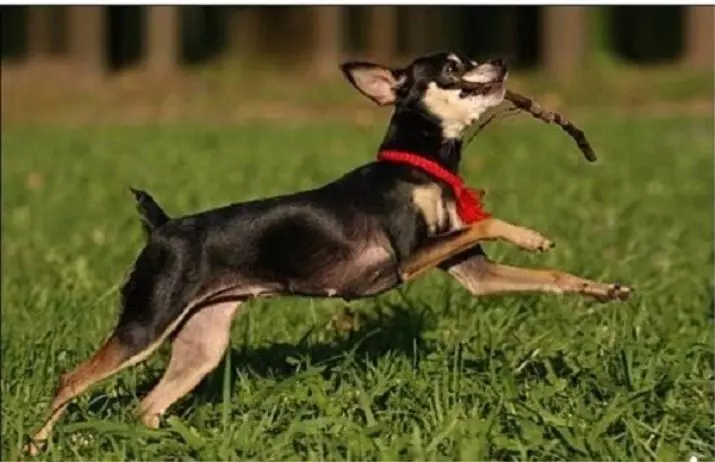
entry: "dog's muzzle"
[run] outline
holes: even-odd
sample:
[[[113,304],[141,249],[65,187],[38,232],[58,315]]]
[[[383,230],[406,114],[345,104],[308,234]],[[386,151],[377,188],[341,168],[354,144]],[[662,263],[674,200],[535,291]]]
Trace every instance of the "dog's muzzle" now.
[[[463,75],[459,84],[460,89],[471,94],[487,94],[501,89],[508,75],[508,68],[505,62],[500,59],[494,59],[482,64],[478,65]]]

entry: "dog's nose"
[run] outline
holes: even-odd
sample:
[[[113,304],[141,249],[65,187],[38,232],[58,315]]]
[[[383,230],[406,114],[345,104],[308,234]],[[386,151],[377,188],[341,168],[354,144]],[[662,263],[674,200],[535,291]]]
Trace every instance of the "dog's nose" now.
[[[504,78],[507,74],[508,70],[507,64],[505,60],[501,58],[497,58],[489,61],[490,62],[488,63],[497,68],[500,76],[500,78]]]
[[[489,61],[489,63],[493,65],[498,67],[505,68],[507,67],[506,61],[504,59],[500,58],[496,58]]]

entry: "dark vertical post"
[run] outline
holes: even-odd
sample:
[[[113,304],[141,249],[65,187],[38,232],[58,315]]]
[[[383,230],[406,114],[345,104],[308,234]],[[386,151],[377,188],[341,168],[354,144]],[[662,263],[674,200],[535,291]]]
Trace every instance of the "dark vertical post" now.
[[[53,13],[51,6],[28,6],[27,27],[27,53],[29,59],[45,57],[51,54],[52,49]]]
[[[366,28],[364,33],[366,37],[368,53],[371,59],[387,63],[394,58],[397,50],[397,6],[370,6],[368,12],[368,19],[366,23]]]
[[[243,6],[241,7],[233,7],[230,13],[228,24],[229,29],[228,34],[228,47],[229,53],[241,59],[246,58],[258,53],[261,41],[261,35],[260,12],[256,6]]]
[[[409,54],[416,55],[422,54],[428,52],[431,46],[434,46],[430,42],[431,37],[430,30],[430,18],[429,13],[430,7],[422,5],[405,6],[407,19],[406,24],[406,35],[407,49]]]

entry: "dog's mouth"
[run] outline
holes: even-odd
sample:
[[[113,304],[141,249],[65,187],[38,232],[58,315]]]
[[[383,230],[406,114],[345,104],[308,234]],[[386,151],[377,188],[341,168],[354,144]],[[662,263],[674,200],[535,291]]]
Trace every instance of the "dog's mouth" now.
[[[506,65],[500,60],[496,60],[481,65],[462,76],[459,85],[462,96],[466,96],[487,95],[503,91],[505,82],[508,76],[508,70]]]
[[[506,78],[505,77],[482,83],[468,82],[462,82],[460,86],[461,91],[460,96],[464,97],[469,96],[480,96],[487,95],[499,92],[504,89],[504,85]]]

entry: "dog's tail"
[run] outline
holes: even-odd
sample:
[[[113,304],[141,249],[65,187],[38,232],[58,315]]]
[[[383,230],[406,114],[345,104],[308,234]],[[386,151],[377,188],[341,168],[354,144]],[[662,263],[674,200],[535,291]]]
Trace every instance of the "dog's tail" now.
[[[142,222],[142,226],[147,236],[151,234],[156,229],[160,227],[170,220],[170,218],[152,197],[147,192],[130,187],[129,189],[135,197],[137,209],[140,215]]]

